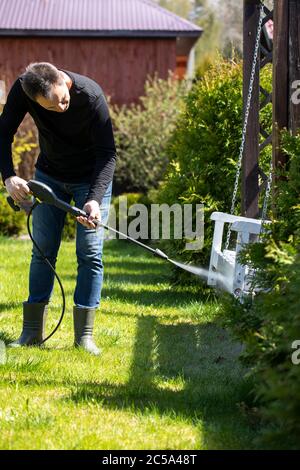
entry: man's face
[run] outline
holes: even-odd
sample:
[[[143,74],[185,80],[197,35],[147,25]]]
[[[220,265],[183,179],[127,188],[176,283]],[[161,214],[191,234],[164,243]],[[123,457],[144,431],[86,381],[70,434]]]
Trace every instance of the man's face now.
[[[69,89],[64,79],[62,82],[56,85],[52,85],[52,92],[51,99],[48,99],[40,95],[36,98],[36,102],[46,109],[50,111],[59,112],[61,113],[67,111],[70,103],[70,96]]]

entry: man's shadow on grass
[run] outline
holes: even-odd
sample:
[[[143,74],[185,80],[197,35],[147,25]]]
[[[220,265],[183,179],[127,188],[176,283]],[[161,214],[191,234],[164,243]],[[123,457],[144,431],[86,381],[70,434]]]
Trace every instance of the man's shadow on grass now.
[[[244,378],[244,370],[238,363],[238,357],[241,351],[240,345],[233,343],[226,331],[212,323],[197,324],[186,322],[175,324],[162,323],[160,318],[150,315],[137,318],[137,326],[128,381],[122,385],[102,380],[101,359],[99,365],[99,378],[95,377],[93,381],[81,381],[46,379],[40,379],[37,371],[17,381],[20,385],[65,386],[68,390],[61,400],[78,404],[99,403],[102,407],[115,410],[128,410],[128,412],[145,414],[154,412],[162,417],[168,417],[196,427],[204,439],[206,448],[222,447],[225,433],[227,441],[223,444],[228,446],[228,432],[233,443],[241,443],[241,430],[248,426],[248,435],[255,433],[256,423],[252,424],[241,412],[239,405],[245,398],[250,389],[250,384]],[[247,442],[238,445],[246,447]]]
[[[70,394],[64,400],[80,403],[96,402],[109,409],[146,413],[153,411],[161,415],[186,420],[191,424],[197,426],[205,437],[207,447],[221,441],[224,430],[229,428],[232,435],[232,441],[239,442],[241,438],[240,433],[241,427],[245,427],[245,419],[238,406],[244,399],[250,389],[250,384],[244,378],[244,370],[238,363],[238,357],[241,351],[241,346],[232,342],[227,332],[211,323],[195,325],[186,322],[173,325],[159,323],[159,319],[153,316],[147,316],[137,319],[137,330],[129,381],[124,384],[118,385],[103,381],[94,383],[86,382],[72,386]],[[204,433],[206,426],[210,431]],[[248,432],[254,432],[254,426]]]

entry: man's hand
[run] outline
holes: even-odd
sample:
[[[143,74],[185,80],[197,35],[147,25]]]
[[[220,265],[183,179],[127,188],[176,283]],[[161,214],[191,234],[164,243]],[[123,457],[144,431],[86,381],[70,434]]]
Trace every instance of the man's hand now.
[[[27,199],[31,192],[25,180],[17,176],[13,176],[8,178],[5,180],[5,186],[7,191],[12,198],[17,202],[21,202]]]
[[[90,217],[86,218],[82,216],[76,217],[77,221],[83,225],[88,228],[96,228],[96,226],[93,222],[94,219],[101,221],[101,216],[99,204],[96,200],[91,200],[86,203],[83,208],[83,212],[84,210],[89,216]]]

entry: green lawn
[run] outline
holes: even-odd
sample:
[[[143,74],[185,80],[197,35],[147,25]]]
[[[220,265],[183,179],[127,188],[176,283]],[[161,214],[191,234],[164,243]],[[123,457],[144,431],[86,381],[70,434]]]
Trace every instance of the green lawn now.
[[[102,302],[95,329],[95,337],[103,352],[101,357],[93,357],[84,352],[73,349],[72,300],[76,270],[73,242],[63,242],[57,267],[65,288],[67,299],[67,312],[61,328],[43,349],[27,348],[20,350],[7,349],[7,363],[0,366],[0,449],[245,449],[253,447],[251,443],[257,432],[256,424],[244,403],[250,385],[244,377],[245,372],[237,359],[241,347],[230,340],[229,334],[216,325],[214,320],[218,307],[216,302],[202,302],[198,292],[184,287],[175,291],[168,282],[169,268],[167,264],[125,241],[112,240],[105,244],[105,279]],[[21,302],[26,299],[31,242],[0,238],[0,337],[6,341],[18,337],[21,325]],[[57,286],[51,304],[47,332],[54,327],[58,319],[61,305],[60,292]]]

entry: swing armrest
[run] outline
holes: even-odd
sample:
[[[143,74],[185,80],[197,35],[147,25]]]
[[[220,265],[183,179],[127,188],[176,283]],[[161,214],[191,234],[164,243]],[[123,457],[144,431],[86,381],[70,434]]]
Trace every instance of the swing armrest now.
[[[257,223],[260,222],[259,220],[240,216],[232,215],[227,213],[219,212],[213,212],[211,215],[211,220],[218,221],[225,223],[229,223],[233,224],[234,222],[241,221]]]

